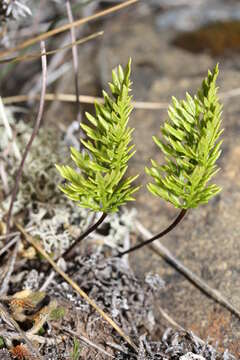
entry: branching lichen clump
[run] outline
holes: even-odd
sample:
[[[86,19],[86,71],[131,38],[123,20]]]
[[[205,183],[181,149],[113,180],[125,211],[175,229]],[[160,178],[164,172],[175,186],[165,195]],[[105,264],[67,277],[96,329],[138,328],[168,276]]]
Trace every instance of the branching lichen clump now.
[[[133,130],[127,126],[132,109],[130,91],[131,82],[130,80],[131,62],[130,60],[124,71],[120,65],[117,70],[112,72],[112,83],[109,83],[112,95],[112,98],[103,90],[104,104],[95,103],[96,116],[86,113],[87,118],[92,126],[81,124],[81,126],[87,135],[89,140],[80,140],[86,149],[80,152],[71,147],[71,157],[77,167],[77,171],[70,166],[56,166],[62,177],[66,179],[67,183],[59,188],[71,199],[77,201],[79,206],[104,213],[109,213],[117,211],[119,207],[129,201],[134,200],[132,195],[138,188],[132,187],[132,183],[138,176],[124,178],[128,166],[128,162],[135,152],[130,144]]]
[[[223,131],[220,129],[221,121],[221,113],[222,107],[218,101],[216,83],[216,79],[218,75],[218,66],[216,66],[213,72],[209,71],[197,95],[193,99],[187,92],[186,100],[180,101],[173,97],[173,104],[169,108],[168,112],[169,118],[164,124],[161,130],[163,139],[153,138],[155,142],[165,155],[165,164],[160,166],[152,159],[152,168],[146,168],[146,172],[156,181],[147,185],[150,192],[170,202],[177,208],[187,209],[196,207],[200,204],[207,203],[209,199],[220,192],[221,188],[215,184],[207,185],[208,181],[217,173],[219,169],[215,163],[221,153],[220,147],[222,142],[218,140]]]

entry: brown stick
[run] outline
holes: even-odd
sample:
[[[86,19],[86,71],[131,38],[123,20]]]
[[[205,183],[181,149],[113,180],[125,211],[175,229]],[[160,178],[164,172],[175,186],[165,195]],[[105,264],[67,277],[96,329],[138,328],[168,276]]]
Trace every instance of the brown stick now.
[[[39,129],[43,113],[44,106],[45,100],[46,89],[47,69],[47,63],[46,56],[47,55],[42,55],[42,88],[41,92],[39,109],[34,128],[30,139],[27,145],[25,150],[19,167],[17,172],[15,184],[13,190],[10,204],[9,209],[7,215],[7,233],[9,232],[10,228],[10,223],[13,206],[17,193],[19,186],[20,179],[22,175],[24,164],[30,149],[35,137],[36,136]],[[44,42],[41,42],[41,52],[44,54],[46,50],[45,51],[45,46]]]
[[[26,232],[20,224],[16,224],[17,227],[24,236],[25,239],[48,261],[53,268],[65,281],[69,283],[76,292],[84,299],[103,317],[118,333],[136,352],[138,352],[138,348],[137,347],[132,341],[110,317],[90,298],[88,296],[68,275],[61,270],[53,260],[45,251],[40,245],[39,243],[35,241],[35,239]]]

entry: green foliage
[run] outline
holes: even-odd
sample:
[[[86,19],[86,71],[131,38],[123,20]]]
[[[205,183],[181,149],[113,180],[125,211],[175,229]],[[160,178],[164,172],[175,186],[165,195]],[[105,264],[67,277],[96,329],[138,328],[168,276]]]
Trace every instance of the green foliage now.
[[[128,201],[134,200],[132,195],[138,188],[131,185],[138,176],[123,178],[127,168],[128,161],[134,154],[133,145],[129,146],[133,130],[127,126],[132,108],[129,93],[131,84],[130,80],[131,64],[130,60],[124,71],[120,65],[117,70],[112,72],[112,81],[109,85],[112,94],[112,98],[103,90],[104,104],[95,103],[95,108],[96,116],[86,113],[88,119],[91,126],[80,124],[87,135],[89,140],[80,140],[87,150],[80,152],[71,147],[71,157],[77,167],[80,171],[75,170],[69,166],[56,166],[62,177],[67,180],[67,184],[59,187],[70,199],[77,201],[79,206],[93,210],[108,213],[117,211],[119,206],[124,204]]]
[[[155,179],[155,184],[149,183],[147,186],[150,192],[172,203],[175,207],[185,209],[197,207],[200,204],[207,203],[209,199],[221,191],[220,187],[214,184],[208,185],[208,181],[216,174],[219,169],[215,163],[221,153],[220,148],[222,141],[217,142],[223,130],[220,129],[221,121],[221,113],[222,107],[219,103],[217,95],[216,80],[218,73],[218,66],[216,66],[213,72],[208,71],[208,75],[203,82],[202,86],[195,97],[193,99],[187,92],[186,100],[180,101],[173,97],[171,106],[169,106],[168,112],[169,118],[165,123],[161,129],[163,139],[153,138],[155,143],[165,155],[165,164],[160,166],[152,159],[152,168],[146,168],[146,172]]]
[[[79,360],[80,354],[80,348],[79,341],[75,338],[74,337],[73,351],[71,355],[72,360]]]
[[[38,335],[43,336],[46,332],[47,331],[43,328],[45,327],[41,327],[38,332]]]
[[[5,345],[3,337],[0,336],[0,349],[2,349]]]
[[[58,321],[62,319],[65,315],[65,309],[62,307],[56,307],[58,308],[54,308],[51,312],[50,317],[51,320]]]

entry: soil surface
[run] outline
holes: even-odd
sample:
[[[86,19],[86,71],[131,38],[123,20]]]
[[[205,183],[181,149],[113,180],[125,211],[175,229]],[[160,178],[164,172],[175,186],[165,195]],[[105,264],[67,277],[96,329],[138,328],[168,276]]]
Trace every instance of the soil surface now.
[[[240,310],[240,289],[239,285],[240,267],[239,259],[240,245],[239,241],[240,227],[239,223],[240,201],[240,172],[239,163],[240,153],[239,101],[237,97],[224,101],[223,119],[224,133],[223,152],[219,162],[221,169],[215,180],[223,189],[219,196],[207,205],[191,211],[181,225],[162,240],[163,244],[190,269],[201,277],[210,285],[224,295]],[[137,19],[135,11],[121,16],[111,26],[111,33],[106,31],[99,54],[99,67],[103,62],[101,54],[105,54],[109,70],[118,62],[123,62],[131,55],[133,59],[133,97],[138,100],[169,102],[172,95],[182,98],[187,90],[191,93],[196,91],[208,69],[213,67],[216,62],[220,62],[220,76],[218,82],[221,93],[238,87],[240,76],[239,69],[236,63],[237,55],[230,58],[212,58],[207,54],[194,55],[171,45],[171,40],[174,35],[169,31],[157,31],[152,14],[140,15]],[[131,263],[135,271],[143,273],[150,271],[158,272],[167,283],[168,289],[159,300],[156,307],[161,307],[185,328],[194,330],[200,337],[218,342],[220,347],[229,347],[236,355],[240,355],[239,338],[239,320],[211,301],[149,250],[143,249],[132,255]],[[144,173],[144,166],[149,163],[150,158],[161,160],[158,150],[152,140],[152,135],[158,135],[160,126],[166,117],[166,111],[149,111],[137,110],[132,118],[132,125],[135,129],[135,140],[137,152],[130,167],[132,173],[140,173],[140,181],[142,185],[148,181]],[[163,229],[176,217],[177,211],[160,200],[154,198],[143,187],[137,196],[136,206],[138,210],[138,215],[144,225],[154,233]],[[163,323],[161,317],[158,322]]]
[[[170,102],[172,94],[178,98],[183,98],[186,91],[194,93],[209,69],[213,68],[218,61],[220,65],[219,90],[224,105],[223,112],[224,139],[223,152],[219,161],[221,169],[214,181],[223,188],[222,192],[207,205],[191,211],[177,229],[163,239],[162,243],[180,260],[195,273],[204,279],[209,285],[222,293],[236,308],[240,309],[240,289],[239,285],[240,267],[239,257],[240,249],[239,235],[240,231],[239,215],[240,211],[240,168],[239,164],[240,150],[239,100],[237,96],[229,98],[223,94],[239,86],[240,78],[238,54],[224,55],[212,57],[206,51],[195,54],[174,46],[173,42],[178,34],[174,29],[159,29],[157,23],[162,9],[148,6],[143,2],[106,19],[90,25],[90,30],[104,30],[104,36],[81,47],[79,51],[79,72],[80,94],[100,95],[100,88],[107,88],[107,83],[110,79],[111,69],[120,63],[125,64],[130,56],[133,60],[132,79],[134,100],[145,101]],[[149,249],[144,248],[130,256],[130,262],[134,272],[144,278],[148,272],[158,273],[166,283],[166,290],[161,292],[155,303],[155,315],[158,319],[153,340],[160,340],[169,323],[161,316],[160,308],[164,309],[176,322],[186,329],[191,330],[204,341],[208,340],[222,351],[226,348],[239,359],[240,351],[239,339],[240,335],[240,320],[208,298]],[[160,232],[179,214],[176,209],[148,193],[145,186],[148,180],[143,168],[150,163],[150,159],[163,160],[152,140],[152,135],[159,135],[159,129],[167,115],[166,109],[161,110],[135,110],[130,123],[135,129],[134,137],[137,153],[131,161],[128,171],[132,174],[140,173],[138,181],[143,187],[136,195],[136,201],[133,205],[138,211],[138,217],[145,227],[153,233]],[[48,105],[45,112],[44,123],[48,122],[50,126],[68,126],[77,112],[75,105],[54,103]],[[71,71],[65,74],[54,87],[55,92],[74,93],[73,75]],[[92,110],[92,106],[82,106],[82,110]]]
[[[170,102],[172,95],[182,99],[187,91],[193,94],[199,86],[208,69],[214,67],[217,61],[220,65],[220,75],[218,81],[220,94],[239,87],[240,77],[238,55],[215,57],[202,53],[196,55],[173,46],[172,41],[177,36],[174,30],[157,29],[155,14],[146,6],[138,5],[133,8],[122,12],[97,25],[106,32],[101,40],[84,48],[80,53],[80,66],[79,79],[81,86],[81,93],[96,93],[99,88],[107,86],[111,69],[119,63],[125,64],[131,55],[133,62],[133,94],[135,100]],[[221,193],[207,205],[191,211],[183,222],[177,229],[162,240],[163,244],[190,269],[204,279],[209,285],[218,290],[239,309],[240,305],[240,289],[239,285],[240,265],[239,261],[240,245],[239,241],[240,227],[239,223],[240,199],[240,171],[239,165],[240,149],[239,102],[238,97],[223,98],[224,108],[223,113],[224,139],[222,156],[219,161],[221,169],[215,180],[223,189]],[[194,330],[200,337],[218,343],[220,350],[227,347],[236,355],[240,354],[239,341],[239,320],[204,295],[150,250],[144,249],[131,256],[131,263],[135,271],[143,275],[150,271],[157,272],[166,281],[167,289],[156,304],[156,312],[160,306],[185,328]],[[143,186],[136,196],[135,206],[138,211],[138,216],[147,229],[154,233],[164,229],[176,216],[178,210],[149,194],[144,186],[148,180],[144,172],[144,167],[149,164],[149,158],[163,160],[152,140],[152,135],[159,135],[159,129],[167,115],[165,110],[156,111],[146,110],[135,110],[130,123],[135,129],[134,138],[137,152],[130,165],[130,174],[140,173],[139,181]],[[66,123],[67,115],[58,109],[48,114],[49,118],[57,118]],[[68,92],[73,89],[65,78],[60,86],[62,91]],[[166,323],[159,314],[159,329],[160,333],[166,327]],[[90,64],[87,60],[89,55],[95,60]]]

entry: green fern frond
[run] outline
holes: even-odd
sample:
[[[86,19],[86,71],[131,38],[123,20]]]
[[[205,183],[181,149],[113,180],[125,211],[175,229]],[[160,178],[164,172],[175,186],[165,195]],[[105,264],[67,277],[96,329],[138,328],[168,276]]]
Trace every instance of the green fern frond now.
[[[89,140],[81,140],[86,150],[81,152],[77,151],[75,148],[71,148],[71,157],[79,171],[76,170],[69,166],[56,166],[62,177],[67,180],[66,185],[58,187],[71,199],[77,201],[79,206],[106,213],[117,211],[119,206],[124,204],[128,201],[134,200],[132,195],[139,187],[133,187],[132,184],[136,177],[123,178],[128,166],[129,159],[134,155],[133,146],[129,145],[132,139],[131,135],[134,130],[128,127],[128,122],[132,109],[130,92],[131,80],[130,82],[131,60],[130,60],[124,71],[120,65],[117,70],[112,72],[112,83],[108,83],[111,90],[112,96],[103,91],[104,100],[104,104],[95,103],[95,116],[85,113],[90,125],[80,124],[86,134]]]
[[[206,203],[215,195],[221,191],[221,188],[216,185],[208,185],[209,180],[217,173],[219,169],[215,163],[221,153],[221,145],[222,141],[218,141],[223,131],[220,129],[221,125],[221,115],[222,107],[218,100],[217,94],[216,81],[218,74],[218,64],[213,71],[208,71],[208,75],[203,82],[201,88],[193,99],[187,92],[185,100],[179,101],[173,97],[171,106],[169,106],[168,112],[169,118],[165,123],[161,129],[163,139],[153,138],[154,141],[164,154],[166,163],[160,166],[154,161],[152,161],[152,168],[146,168],[146,173],[154,178],[155,182],[147,185],[149,191],[155,195],[160,197],[167,201],[171,202],[175,207],[185,209],[197,207],[200,204]]]

